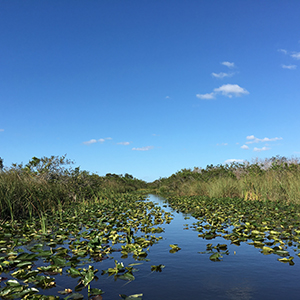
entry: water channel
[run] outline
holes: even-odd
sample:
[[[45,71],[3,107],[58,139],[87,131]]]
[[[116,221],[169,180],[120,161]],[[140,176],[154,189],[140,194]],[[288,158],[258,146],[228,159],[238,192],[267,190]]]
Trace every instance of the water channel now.
[[[298,299],[300,291],[299,279],[300,275],[300,258],[295,255],[295,266],[279,262],[276,255],[264,255],[256,248],[243,242],[239,247],[220,237],[211,240],[207,240],[198,237],[198,232],[190,228],[197,220],[190,216],[172,210],[166,203],[166,199],[150,194],[149,199],[167,211],[171,211],[174,218],[170,224],[164,224],[165,231],[161,235],[163,239],[151,247],[148,257],[150,261],[138,266],[140,272],[135,273],[136,279],[128,284],[117,280],[112,286],[105,284],[105,291],[111,295],[110,288],[119,290],[128,295],[142,292],[145,300],[150,299],[160,300],[171,299],[277,299]],[[210,254],[202,254],[198,252],[205,252],[207,243],[228,245],[229,255],[223,255],[221,261],[214,262],[209,259]],[[162,272],[149,272],[150,266],[160,264],[166,265]],[[169,253],[170,244],[177,244],[182,249],[175,253]],[[109,300],[114,298],[106,298],[106,294],[103,294],[103,299]],[[131,263],[126,260],[124,264]],[[111,277],[106,279],[113,281]]]
[[[194,225],[198,220],[189,215],[174,211],[168,204],[166,199],[155,195],[149,195],[147,201],[153,202],[167,212],[172,212],[173,218],[170,224],[158,225],[164,228],[163,232],[154,234],[163,238],[149,248],[147,260],[136,261],[130,254],[127,258],[122,258],[121,252],[114,252],[110,259],[92,263],[93,267],[100,271],[96,274],[98,279],[92,281],[91,287],[101,289],[105,292],[102,296],[102,300],[119,300],[119,294],[129,295],[143,293],[143,300],[191,299],[300,299],[300,287],[299,283],[300,271],[300,258],[295,254],[294,265],[277,261],[278,256],[273,254],[263,255],[260,250],[244,242],[239,246],[232,244],[230,240],[226,240],[221,237],[209,240],[198,237],[199,232],[194,230]],[[101,271],[114,267],[114,260],[121,262],[126,266],[133,263],[141,263],[135,266],[139,271],[134,272],[135,280],[131,281],[126,281],[119,279],[115,280],[113,276],[101,275]],[[67,288],[72,288],[77,285],[79,279],[63,275],[56,275],[56,287],[42,291],[46,295],[57,295],[57,292]],[[214,246],[218,244],[226,244],[228,253],[223,255],[220,261],[210,261],[210,253],[206,253],[208,243]],[[151,265],[162,265],[166,266],[159,272],[151,271]],[[170,253],[170,244],[176,244],[182,249],[174,253]],[[87,300],[87,289],[80,291]],[[81,267],[88,267],[91,263],[89,262]]]

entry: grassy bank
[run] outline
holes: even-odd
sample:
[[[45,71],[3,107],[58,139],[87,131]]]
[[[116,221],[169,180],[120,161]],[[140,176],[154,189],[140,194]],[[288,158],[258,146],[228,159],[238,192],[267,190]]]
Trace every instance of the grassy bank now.
[[[220,198],[225,197],[236,197],[248,200],[259,200],[263,201],[267,200],[288,202],[293,203],[300,203],[300,165],[298,159],[289,159],[282,157],[272,157],[274,158],[257,161],[252,163],[246,162],[242,164],[207,166],[206,169],[194,168],[194,170],[188,169],[184,169],[169,177],[160,179],[152,183],[151,186],[157,193],[165,195],[197,195]]]
[[[28,218],[35,216],[41,216],[50,211],[55,211],[73,203],[79,203],[96,198],[104,192],[120,193],[131,192],[146,187],[146,182],[133,178],[130,174],[121,175],[111,174],[101,177],[96,174],[91,174],[86,171],[82,171],[78,168],[72,168],[72,162],[67,160],[65,156],[61,157],[53,156],[49,158],[34,158],[25,165],[13,165],[9,168],[3,169],[0,173],[0,220]]]
[[[133,192],[142,189],[166,196],[172,195],[183,196],[205,196],[210,198],[237,197],[245,200],[278,201],[289,203],[300,204],[300,166],[299,159],[289,159],[282,157],[275,157],[251,163],[247,162],[240,164],[234,163],[230,165],[210,165],[205,168],[184,169],[167,178],[162,178],[151,183],[147,183],[128,174],[120,175],[109,173],[102,177],[73,167],[72,161],[68,160],[65,156],[59,157],[51,157],[33,158],[25,165],[13,165],[9,168],[3,168],[0,172],[0,220],[12,220],[37,216],[41,218],[46,213],[58,210],[67,205],[89,201],[97,197],[104,192],[115,193]]]

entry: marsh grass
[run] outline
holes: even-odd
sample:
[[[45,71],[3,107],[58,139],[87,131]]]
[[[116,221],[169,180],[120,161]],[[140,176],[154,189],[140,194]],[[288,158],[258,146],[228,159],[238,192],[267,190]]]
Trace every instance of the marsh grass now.
[[[61,219],[65,206],[74,205],[79,212],[90,203],[106,202],[110,205],[107,195],[113,196],[120,193],[133,192],[140,190],[165,195],[193,196],[194,195],[207,196],[211,198],[237,197],[245,200],[276,201],[295,203],[300,203],[300,164],[298,159],[290,160],[283,158],[277,157],[251,163],[209,166],[205,169],[198,168],[181,170],[168,178],[163,178],[148,184],[129,175],[118,175],[109,173],[102,177],[95,174],[90,174],[86,171],[81,171],[77,168],[73,169],[65,169],[60,166],[65,163],[65,158],[52,157],[43,159],[33,158],[26,166],[16,165],[9,169],[5,169],[0,172],[0,222],[7,220],[18,220],[23,218],[31,220],[37,218],[41,224],[42,230],[46,230],[44,226],[44,216],[50,212],[60,214]]]
[[[136,191],[141,188],[146,188],[146,182],[139,180],[128,174],[122,175],[111,174],[101,177],[95,174],[90,174],[86,171],[82,171],[78,168],[65,168],[64,165],[69,165],[70,161],[65,156],[61,157],[50,156],[50,158],[43,157],[39,158],[33,157],[26,166],[13,164],[11,168],[6,168],[0,171],[0,221],[10,220],[12,221],[25,218],[31,220],[35,218],[39,218],[43,231],[44,218],[45,214],[50,212],[54,213],[58,212],[61,217],[65,206],[80,204],[81,206],[85,206],[94,201],[98,201],[103,198],[102,193],[110,193],[108,194],[131,192]]]
[[[192,196],[194,195],[207,196],[211,198],[219,198],[228,197],[233,198],[237,197],[247,200],[255,200],[266,201],[266,200],[286,202],[300,204],[300,167],[299,160],[288,160],[285,158],[274,157],[276,158],[266,159],[263,161],[256,161],[252,164],[248,163],[227,165],[209,166],[204,170],[197,168],[190,170],[184,169],[169,177],[158,180],[151,184],[152,188],[162,195],[175,194],[179,196]]]
[[[9,217],[10,219],[27,217],[31,219],[38,212],[42,213],[52,208],[57,208],[62,203],[66,202],[68,199],[68,193],[64,186],[57,184],[51,184],[42,178],[32,177],[28,174],[18,174],[18,172],[11,171],[7,172],[2,172],[0,175],[0,218],[4,219]]]

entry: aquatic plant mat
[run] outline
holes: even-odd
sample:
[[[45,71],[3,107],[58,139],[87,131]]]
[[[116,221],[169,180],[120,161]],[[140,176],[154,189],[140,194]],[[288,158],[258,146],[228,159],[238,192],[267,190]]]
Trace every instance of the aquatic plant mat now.
[[[300,213],[299,206],[276,202],[246,201],[239,199],[222,198],[221,199],[195,196],[189,197],[170,197],[162,208],[138,194],[111,194],[96,198],[92,202],[60,209],[54,214],[43,214],[38,218],[29,220],[0,223],[0,298],[7,299],[91,299],[95,300],[108,299],[148,299],[146,291],[140,290],[124,294],[129,283],[151,274],[158,277],[170,268],[167,261],[153,262],[149,259],[153,246],[165,242],[160,235],[164,235],[164,226],[172,226],[172,214],[168,212],[169,206],[176,211],[188,214],[197,220],[191,224],[184,224],[183,230],[192,229],[206,245],[196,253],[204,256],[207,261],[214,265],[226,264],[226,259],[235,255],[231,247],[249,244],[256,248],[259,255],[270,255],[276,257],[276,263],[290,267],[299,263]],[[167,250],[162,250],[173,257],[185,251],[188,244],[180,244],[170,240]],[[155,283],[159,281],[152,276],[149,280],[149,286],[156,290]],[[161,296],[163,291],[157,291]],[[187,299],[190,294],[186,291]]]
[[[294,255],[300,256],[300,206],[298,205],[271,201],[247,201],[237,198],[213,198],[197,196],[192,196],[188,197],[171,197],[168,201],[172,208],[183,213],[189,213],[199,221],[193,224],[193,229],[199,232],[198,237],[208,240],[212,240],[217,237],[221,237],[233,244],[238,246],[242,243],[246,243],[259,249],[262,254],[266,255],[273,254],[278,256],[278,261],[292,265],[294,264]],[[219,261],[223,254],[228,255],[227,244],[217,244],[207,243],[207,253],[212,253],[210,260]]]
[[[130,194],[110,194],[96,199],[93,204],[72,207],[58,211],[53,215],[43,214],[41,218],[29,220],[22,222],[0,222],[0,279],[1,285],[0,298],[48,299],[58,299],[62,297],[66,299],[82,299],[87,296],[98,300],[103,292],[97,283],[99,276],[113,276],[115,280],[121,280],[130,281],[135,279],[135,273],[140,263],[126,265],[113,259],[114,253],[121,254],[122,259],[127,258],[129,254],[134,260],[143,262],[147,260],[147,252],[150,246],[157,242],[160,238],[153,234],[164,231],[158,225],[171,220],[170,213],[162,213],[161,209],[141,196]],[[96,269],[102,261],[109,259],[112,267],[105,270]],[[62,274],[74,278],[73,286],[65,285]],[[139,299],[141,295],[127,295],[119,294],[122,299]],[[56,289],[56,295],[50,291],[50,289]],[[119,295],[117,290],[115,296]]]

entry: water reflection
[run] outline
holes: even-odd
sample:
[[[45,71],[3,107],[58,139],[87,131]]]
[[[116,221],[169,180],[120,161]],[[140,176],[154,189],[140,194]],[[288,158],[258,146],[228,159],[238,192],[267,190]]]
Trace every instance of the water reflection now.
[[[128,282],[119,279],[115,280],[114,276],[102,275],[100,271],[115,267],[114,259],[126,266],[137,261],[130,255],[125,259],[120,252],[110,253],[108,259],[96,262],[92,260],[88,261],[84,260],[80,266],[86,268],[90,265],[99,270],[97,279],[91,283],[91,288],[98,288],[104,290],[103,300],[118,300],[118,293],[127,295],[143,293],[143,300],[189,299],[299,299],[300,288],[298,284],[298,278],[300,271],[300,259],[295,255],[295,266],[279,263],[275,255],[262,255],[259,249],[242,242],[240,246],[232,245],[229,241],[219,237],[209,240],[198,237],[198,232],[194,230],[193,226],[198,220],[189,215],[174,211],[168,204],[166,199],[151,194],[148,200],[158,204],[164,211],[173,213],[173,219],[170,224],[157,225],[164,228],[164,232],[155,234],[163,237],[160,241],[149,248],[148,257],[149,261],[141,261],[141,265],[135,267],[140,270],[134,273],[135,280]],[[72,288],[77,285],[78,279],[63,275],[56,275],[56,287],[43,291],[44,294],[52,295],[66,288]],[[229,255],[222,255],[221,261],[214,262],[209,259],[211,254],[207,249],[207,244],[214,246],[218,244],[226,244]],[[182,249],[174,253],[170,253],[170,244],[177,244]],[[151,270],[153,265],[162,265],[166,266],[159,273]],[[87,300],[87,292],[85,288],[82,292]],[[113,245],[117,249],[121,245]]]
[[[164,238],[158,244],[151,247],[149,256],[152,264],[162,264],[167,265],[160,275],[151,278],[150,285],[154,288],[149,290],[145,287],[144,292],[148,299],[262,299],[297,298],[300,291],[297,279],[300,269],[300,262],[292,266],[278,262],[276,255],[262,255],[259,250],[243,242],[240,246],[231,245],[229,241],[219,237],[211,240],[207,240],[198,237],[198,232],[191,229],[193,223],[197,221],[193,217],[176,212],[166,205],[166,199],[151,194],[149,199],[159,205],[166,211],[172,211],[174,219],[171,223],[165,225],[165,231],[160,235]],[[209,254],[198,254],[204,252],[208,243],[217,244],[227,244],[229,255],[224,255],[220,262],[209,261]],[[178,244],[181,250],[173,254],[169,254],[170,244]]]

